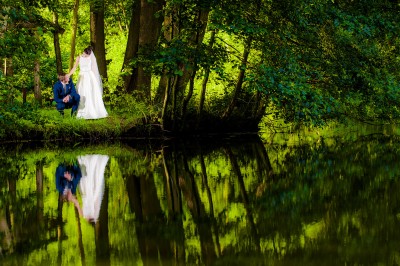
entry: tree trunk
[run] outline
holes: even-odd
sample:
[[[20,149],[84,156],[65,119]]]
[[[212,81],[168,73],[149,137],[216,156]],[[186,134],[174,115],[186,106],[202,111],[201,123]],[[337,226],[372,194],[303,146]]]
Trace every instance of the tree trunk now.
[[[62,247],[63,231],[63,225],[64,227],[62,213],[63,205],[63,201],[61,198],[61,194],[59,194],[57,210],[57,242],[58,246],[57,251],[57,265],[62,265],[62,259],[63,251],[64,251]]]
[[[43,190],[43,162],[39,161],[36,165],[36,197],[37,201],[36,203],[37,219],[38,229],[42,229],[39,227],[44,226],[43,220],[44,218],[44,211]]]
[[[165,121],[166,123],[166,117],[168,102],[169,101],[170,89],[171,78],[168,78],[167,81],[167,83],[165,87],[164,99],[163,104],[161,117],[162,121],[162,129],[165,130],[165,125],[166,127]]]
[[[95,234],[96,256],[96,260],[102,264],[100,265],[110,265],[110,251],[109,230],[108,221],[109,215],[109,211],[108,207],[109,203],[109,188],[106,186],[104,190],[103,198],[101,202],[100,212],[99,214],[99,218],[95,225]]]
[[[179,178],[179,185],[182,191],[182,195],[184,196],[194,221],[197,226],[199,236],[200,246],[202,256],[201,260],[205,262],[205,265],[213,265],[217,257],[215,249],[214,244],[212,229],[208,223],[204,223],[203,221],[208,218],[203,202],[201,200],[199,190],[196,183],[195,178],[193,174],[190,170],[185,153],[184,152],[182,156],[183,168],[183,177]]]
[[[80,220],[80,216],[78,208],[75,207],[75,219],[77,224],[78,244],[79,253],[81,260],[81,265],[85,266],[85,252],[83,243],[82,230]]]
[[[162,24],[162,19],[156,17],[155,14],[162,9],[164,1],[159,0],[152,2],[148,2],[148,0],[141,0],[140,24],[139,39],[139,50],[142,49],[148,51],[152,49],[156,45],[160,32]],[[143,67],[139,65],[137,75],[137,90],[139,99],[151,102],[151,74],[145,72]]]
[[[174,84],[169,91],[171,100],[164,109],[170,111],[168,114],[164,112],[163,121],[164,128],[175,131],[176,127],[177,119],[182,119],[183,123],[184,117],[189,102],[192,96],[194,88],[194,80],[197,68],[197,63],[194,56],[191,61],[190,70],[186,70],[185,66],[181,64],[180,69],[183,73],[181,76],[177,75],[174,76]],[[208,19],[209,9],[205,10],[199,10],[196,19],[193,21],[197,26],[196,30],[191,33],[191,39],[190,43],[197,48],[203,41]],[[170,17],[165,17],[164,26],[167,30],[165,34],[166,40],[171,39],[177,36],[178,38],[181,30],[179,23],[175,21],[177,16],[178,11],[173,11],[170,15]],[[160,94],[162,89],[167,90],[165,87],[167,83],[168,77],[164,75],[162,75],[156,96]],[[189,89],[187,96],[185,98],[185,90],[187,83],[192,78],[192,85]]]
[[[8,58],[4,59],[4,75],[7,76],[13,76],[13,71],[12,60],[11,58]]]
[[[173,14],[168,14],[166,15],[165,15],[163,24],[164,30],[164,37],[167,41],[171,41],[174,36],[178,34],[179,30],[179,29],[176,24],[178,24],[173,22]],[[156,93],[154,97],[154,103],[155,105],[160,104],[165,97],[164,92],[166,91],[167,87],[170,83],[170,77],[168,77],[168,73],[164,72],[160,79],[159,84],[157,88]]]
[[[13,241],[12,234],[10,229],[11,227],[8,222],[6,213],[7,213],[5,208],[1,208],[3,209],[0,209],[0,233],[2,237],[0,244],[1,248],[2,248],[2,252],[9,253],[13,253]]]
[[[189,85],[189,89],[187,94],[183,102],[181,117],[182,117],[181,129],[185,130],[185,126],[187,114],[187,108],[190,100],[193,94],[194,88],[194,84],[195,78],[197,71],[197,69],[194,69],[192,72],[190,79]],[[194,67],[197,68],[197,63],[195,63]]]
[[[162,113],[162,126],[163,130],[169,130],[174,131],[175,129],[176,105],[176,99],[175,94],[177,87],[178,76],[175,76],[173,77],[168,78],[167,82],[167,86],[165,89],[165,93],[163,106]]]
[[[243,58],[241,62],[240,70],[238,78],[232,98],[232,99],[228,107],[222,116],[223,118],[227,118],[231,115],[233,110],[236,105],[237,100],[240,93],[242,89],[243,82],[245,74],[245,70],[247,65],[248,57],[250,53],[252,40],[253,39],[249,38],[246,43],[244,49]]]
[[[104,22],[104,0],[98,0],[92,2],[90,8],[90,34],[91,44],[95,53],[96,58],[100,75],[105,79],[107,79],[106,55],[105,50],[105,45]]]
[[[23,87],[22,90],[22,96],[23,102],[25,105],[27,98],[27,91],[26,87]]]
[[[69,69],[72,69],[74,65],[74,64],[76,40],[77,31],[78,21],[79,0],[75,0],[74,4],[72,21],[71,29],[72,27],[71,42],[71,49],[69,61]]]
[[[191,98],[193,94],[194,88],[194,82],[197,71],[198,66],[197,65],[197,60],[196,58],[192,58],[192,68],[190,72],[190,81],[188,94],[186,96],[183,101],[182,110],[182,114],[183,120],[182,127],[184,127],[186,114],[187,110],[187,107]],[[196,50],[198,50],[200,45],[202,41],[200,43],[200,35],[202,40],[204,37],[205,31],[205,27],[206,23],[201,23],[204,19],[207,23],[208,16],[208,12],[202,12],[201,9],[198,13],[197,21],[201,26],[197,32],[196,32],[194,41],[196,45]]]
[[[254,105],[253,111],[253,115],[252,115],[254,119],[262,119],[263,114],[264,115],[266,107],[266,96],[262,93],[259,91],[257,91],[256,94],[256,101]]]
[[[132,69],[132,73],[128,75],[123,75],[122,77],[124,81],[124,88],[126,92],[132,92],[136,88],[137,78],[137,68],[131,68],[129,65],[132,59],[137,55],[139,42],[140,17],[141,6],[139,1],[135,1],[132,10],[132,17],[130,23],[127,44],[124,59],[122,70],[121,72],[127,72],[129,73]]]
[[[132,174],[128,174],[127,176],[126,174],[126,188],[128,196],[130,208],[131,212],[135,214],[137,221],[142,222],[143,222],[143,215],[141,199],[140,183],[140,179],[139,177]]]
[[[40,74],[39,76],[40,66],[39,59],[35,59],[34,66],[34,95],[36,102],[38,102],[41,107],[42,105],[42,98],[40,84]]]
[[[53,38],[55,53],[56,61],[56,65],[57,73],[61,73],[63,72],[62,63],[61,52],[60,47],[59,36],[59,32],[55,30],[53,34]],[[53,23],[56,25],[58,25],[58,15],[56,11],[53,11]]]
[[[253,212],[251,208],[251,203],[250,205],[248,194],[246,190],[243,178],[238,162],[231,149],[232,148],[226,147],[225,149],[226,153],[228,156],[232,166],[232,170],[235,175],[236,175],[243,202],[244,207],[246,211],[246,216],[248,224],[249,224],[255,247],[258,252],[260,251],[260,237],[258,234],[256,225],[254,221]]]
[[[192,39],[192,43],[197,46],[199,46],[203,41],[208,21],[208,17],[209,11],[208,9],[206,10],[200,10],[196,19],[196,24],[199,25],[197,29],[197,31],[193,32]],[[183,70],[183,75],[179,77],[178,86],[176,94],[178,104],[179,103],[183,103],[184,101],[184,96],[186,88],[192,74],[195,69],[195,67],[194,66],[187,68],[183,66],[182,68]]]
[[[171,90],[172,94],[172,109],[171,113],[172,127],[172,131],[175,131],[175,126],[177,121],[176,121],[177,103],[177,92],[179,77],[177,74],[174,78],[174,82]]]
[[[130,31],[129,30],[129,27],[127,19],[127,16],[125,11],[126,11],[124,6],[123,3],[119,3],[118,6],[118,10],[120,10],[122,14],[121,18],[122,20],[121,22],[123,27],[124,27],[126,32]],[[136,3],[135,1],[134,4]]]
[[[215,218],[214,213],[214,208],[213,204],[212,193],[208,183],[208,180],[206,167],[202,150],[199,147],[200,155],[200,159],[199,157],[201,169],[202,183],[206,191],[207,196],[209,204],[209,213],[212,229],[215,235],[215,242],[217,254],[218,257],[220,257],[222,252],[221,253],[221,248],[218,231],[218,224]]]
[[[207,84],[209,79],[210,71],[210,66],[209,66],[205,69],[205,73],[204,78],[202,84],[202,89],[200,95],[198,110],[197,112],[198,116],[197,126],[198,128],[201,122],[201,118],[204,106],[206,92]],[[209,50],[211,50],[215,42],[216,30],[213,30],[211,34],[210,41],[208,47]]]
[[[189,89],[188,94],[186,96],[183,103],[182,112],[182,117],[184,117],[186,113],[187,109],[187,107],[191,98],[193,94],[194,88],[194,84],[195,78],[197,71],[197,69],[195,69],[195,71],[194,69],[190,78],[189,87]],[[198,67],[196,66],[195,66],[196,68]]]

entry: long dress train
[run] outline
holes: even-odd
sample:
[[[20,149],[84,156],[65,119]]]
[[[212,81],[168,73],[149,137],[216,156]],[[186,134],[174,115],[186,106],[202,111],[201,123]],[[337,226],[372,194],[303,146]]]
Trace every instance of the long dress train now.
[[[103,91],[102,87],[102,83],[100,77],[96,72],[97,68],[97,63],[94,55],[92,55],[87,57],[81,56],[79,62],[80,71],[78,80],[77,85],[78,94],[80,95],[80,101],[79,106],[77,112],[77,118],[90,119],[97,119],[107,117],[108,115],[107,111],[106,111],[102,97]]]

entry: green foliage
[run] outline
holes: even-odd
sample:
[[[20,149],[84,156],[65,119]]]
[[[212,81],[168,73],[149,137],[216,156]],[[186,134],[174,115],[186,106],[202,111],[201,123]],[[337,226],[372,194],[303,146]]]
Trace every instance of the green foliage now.
[[[115,114],[122,119],[129,119],[134,121],[136,120],[143,119],[148,123],[154,122],[157,118],[158,113],[159,111],[155,107],[142,102],[138,102],[134,96],[125,93],[119,95],[117,94],[112,96],[110,100],[113,104],[112,107]]]
[[[254,40],[256,49],[260,51],[261,56],[251,70],[249,81],[254,82],[250,87],[265,92],[271,102],[272,111],[288,122],[302,123],[323,124],[325,119],[340,119],[343,115],[358,119],[390,121],[399,119],[398,106],[399,63],[396,59],[396,44],[399,40],[395,34],[397,30],[393,22],[399,18],[391,11],[399,9],[397,5],[385,1],[379,4],[374,1],[366,1],[361,8],[359,3],[348,3],[325,1],[295,1],[272,2],[272,6],[264,5],[265,9],[260,9],[260,12],[270,12],[265,25],[268,31],[250,35]],[[384,103],[390,101],[390,106]]]
[[[247,77],[249,84],[249,88],[259,90],[265,94],[274,106],[274,115],[276,119],[284,118],[286,122],[303,123],[307,125],[323,125],[325,121],[333,117],[337,117],[336,102],[331,96],[325,95],[307,82],[310,77],[295,64],[288,64],[287,68],[274,69],[265,65],[260,65],[258,69],[254,69]]]
[[[238,81],[239,72],[244,70],[244,81],[236,103],[235,118],[252,116],[243,107],[254,103],[257,93],[262,92],[261,101],[268,115],[273,114],[276,121],[282,120],[289,124],[319,126],[333,120],[341,121],[347,117],[351,119],[390,122],[400,119],[399,102],[400,63],[399,56],[399,7],[395,2],[366,0],[361,2],[325,1],[258,1],[219,0],[201,1],[196,0],[184,1],[166,1],[162,11],[154,15],[166,19],[156,45],[151,47],[142,47],[131,63],[131,67],[141,67],[152,76],[154,91],[160,76],[179,77],[182,87],[186,85],[191,72],[196,70],[195,89],[187,110],[195,115],[205,72],[210,71],[204,108],[215,117],[222,114],[230,103]],[[43,98],[48,100],[52,95],[51,87],[55,81],[55,58],[53,46],[53,11],[58,12],[60,25],[65,31],[60,37],[63,67],[67,72],[71,39],[71,11],[74,2],[70,0],[62,3],[51,1],[19,1],[5,3],[0,15],[0,24],[8,27],[0,33],[0,58],[7,58],[7,64],[12,64],[13,76],[3,76],[3,66],[0,72],[0,100],[9,103],[21,102],[21,92],[26,89],[29,100],[33,90],[33,64],[38,60],[40,64],[40,82]],[[136,95],[126,96],[119,90],[123,85],[121,75],[131,75],[130,71],[121,72],[127,40],[129,24],[134,6],[132,1],[119,0],[115,1],[105,1],[105,24],[108,77],[105,81],[104,100],[122,118],[141,116],[147,121],[158,121],[159,106],[152,107],[136,102]],[[80,7],[76,51],[77,55],[90,43],[90,1],[82,1]],[[184,87],[178,93],[177,110],[188,90]],[[209,14],[207,25],[200,23],[200,14]],[[24,122],[14,123],[29,126],[38,122],[29,118]],[[202,36],[199,30],[206,26],[204,42],[195,42]],[[246,63],[241,62],[246,48],[250,53]],[[2,116],[12,120],[12,115],[4,108]],[[210,43],[210,35],[215,33],[215,39]],[[39,128],[47,122],[39,122]]]
[[[41,124],[43,120],[38,114],[38,110],[37,106],[29,104],[20,104],[17,102],[3,104],[0,108],[0,137],[4,137],[12,131],[15,138],[21,138],[26,137],[29,130],[34,130],[39,129]],[[21,130],[15,130],[19,128]]]

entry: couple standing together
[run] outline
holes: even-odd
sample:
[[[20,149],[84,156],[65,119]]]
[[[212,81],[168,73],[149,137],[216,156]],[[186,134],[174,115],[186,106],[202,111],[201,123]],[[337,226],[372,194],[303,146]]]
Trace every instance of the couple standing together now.
[[[89,47],[84,49],[83,55],[78,56],[74,65],[69,74],[61,73],[58,74],[58,80],[53,87],[54,99],[56,103],[56,109],[64,116],[64,109],[68,109],[71,108],[71,116],[76,114],[76,118],[91,119],[100,119],[108,116],[102,97],[103,91],[103,87],[100,75],[98,69],[97,62],[91,47]],[[70,76],[74,73],[79,63],[80,70],[76,88],[70,78]]]

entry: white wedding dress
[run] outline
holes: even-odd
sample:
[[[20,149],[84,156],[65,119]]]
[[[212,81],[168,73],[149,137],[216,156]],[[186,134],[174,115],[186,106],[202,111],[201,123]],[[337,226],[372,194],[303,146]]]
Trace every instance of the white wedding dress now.
[[[77,83],[77,90],[80,97],[80,101],[77,112],[77,118],[90,119],[97,119],[107,117],[108,115],[107,111],[106,111],[102,97],[103,91],[102,82],[98,70],[96,59],[92,51],[90,56],[87,57],[81,56],[79,60],[79,65],[80,69],[79,76]]]
[[[82,174],[82,177],[79,183],[79,191],[81,195],[82,201],[82,210],[83,216],[87,221],[96,223],[99,216],[102,199],[104,194],[105,184],[104,174],[105,170],[109,157],[106,155],[101,155],[96,154],[90,155],[78,156],[78,162],[80,166]]]

